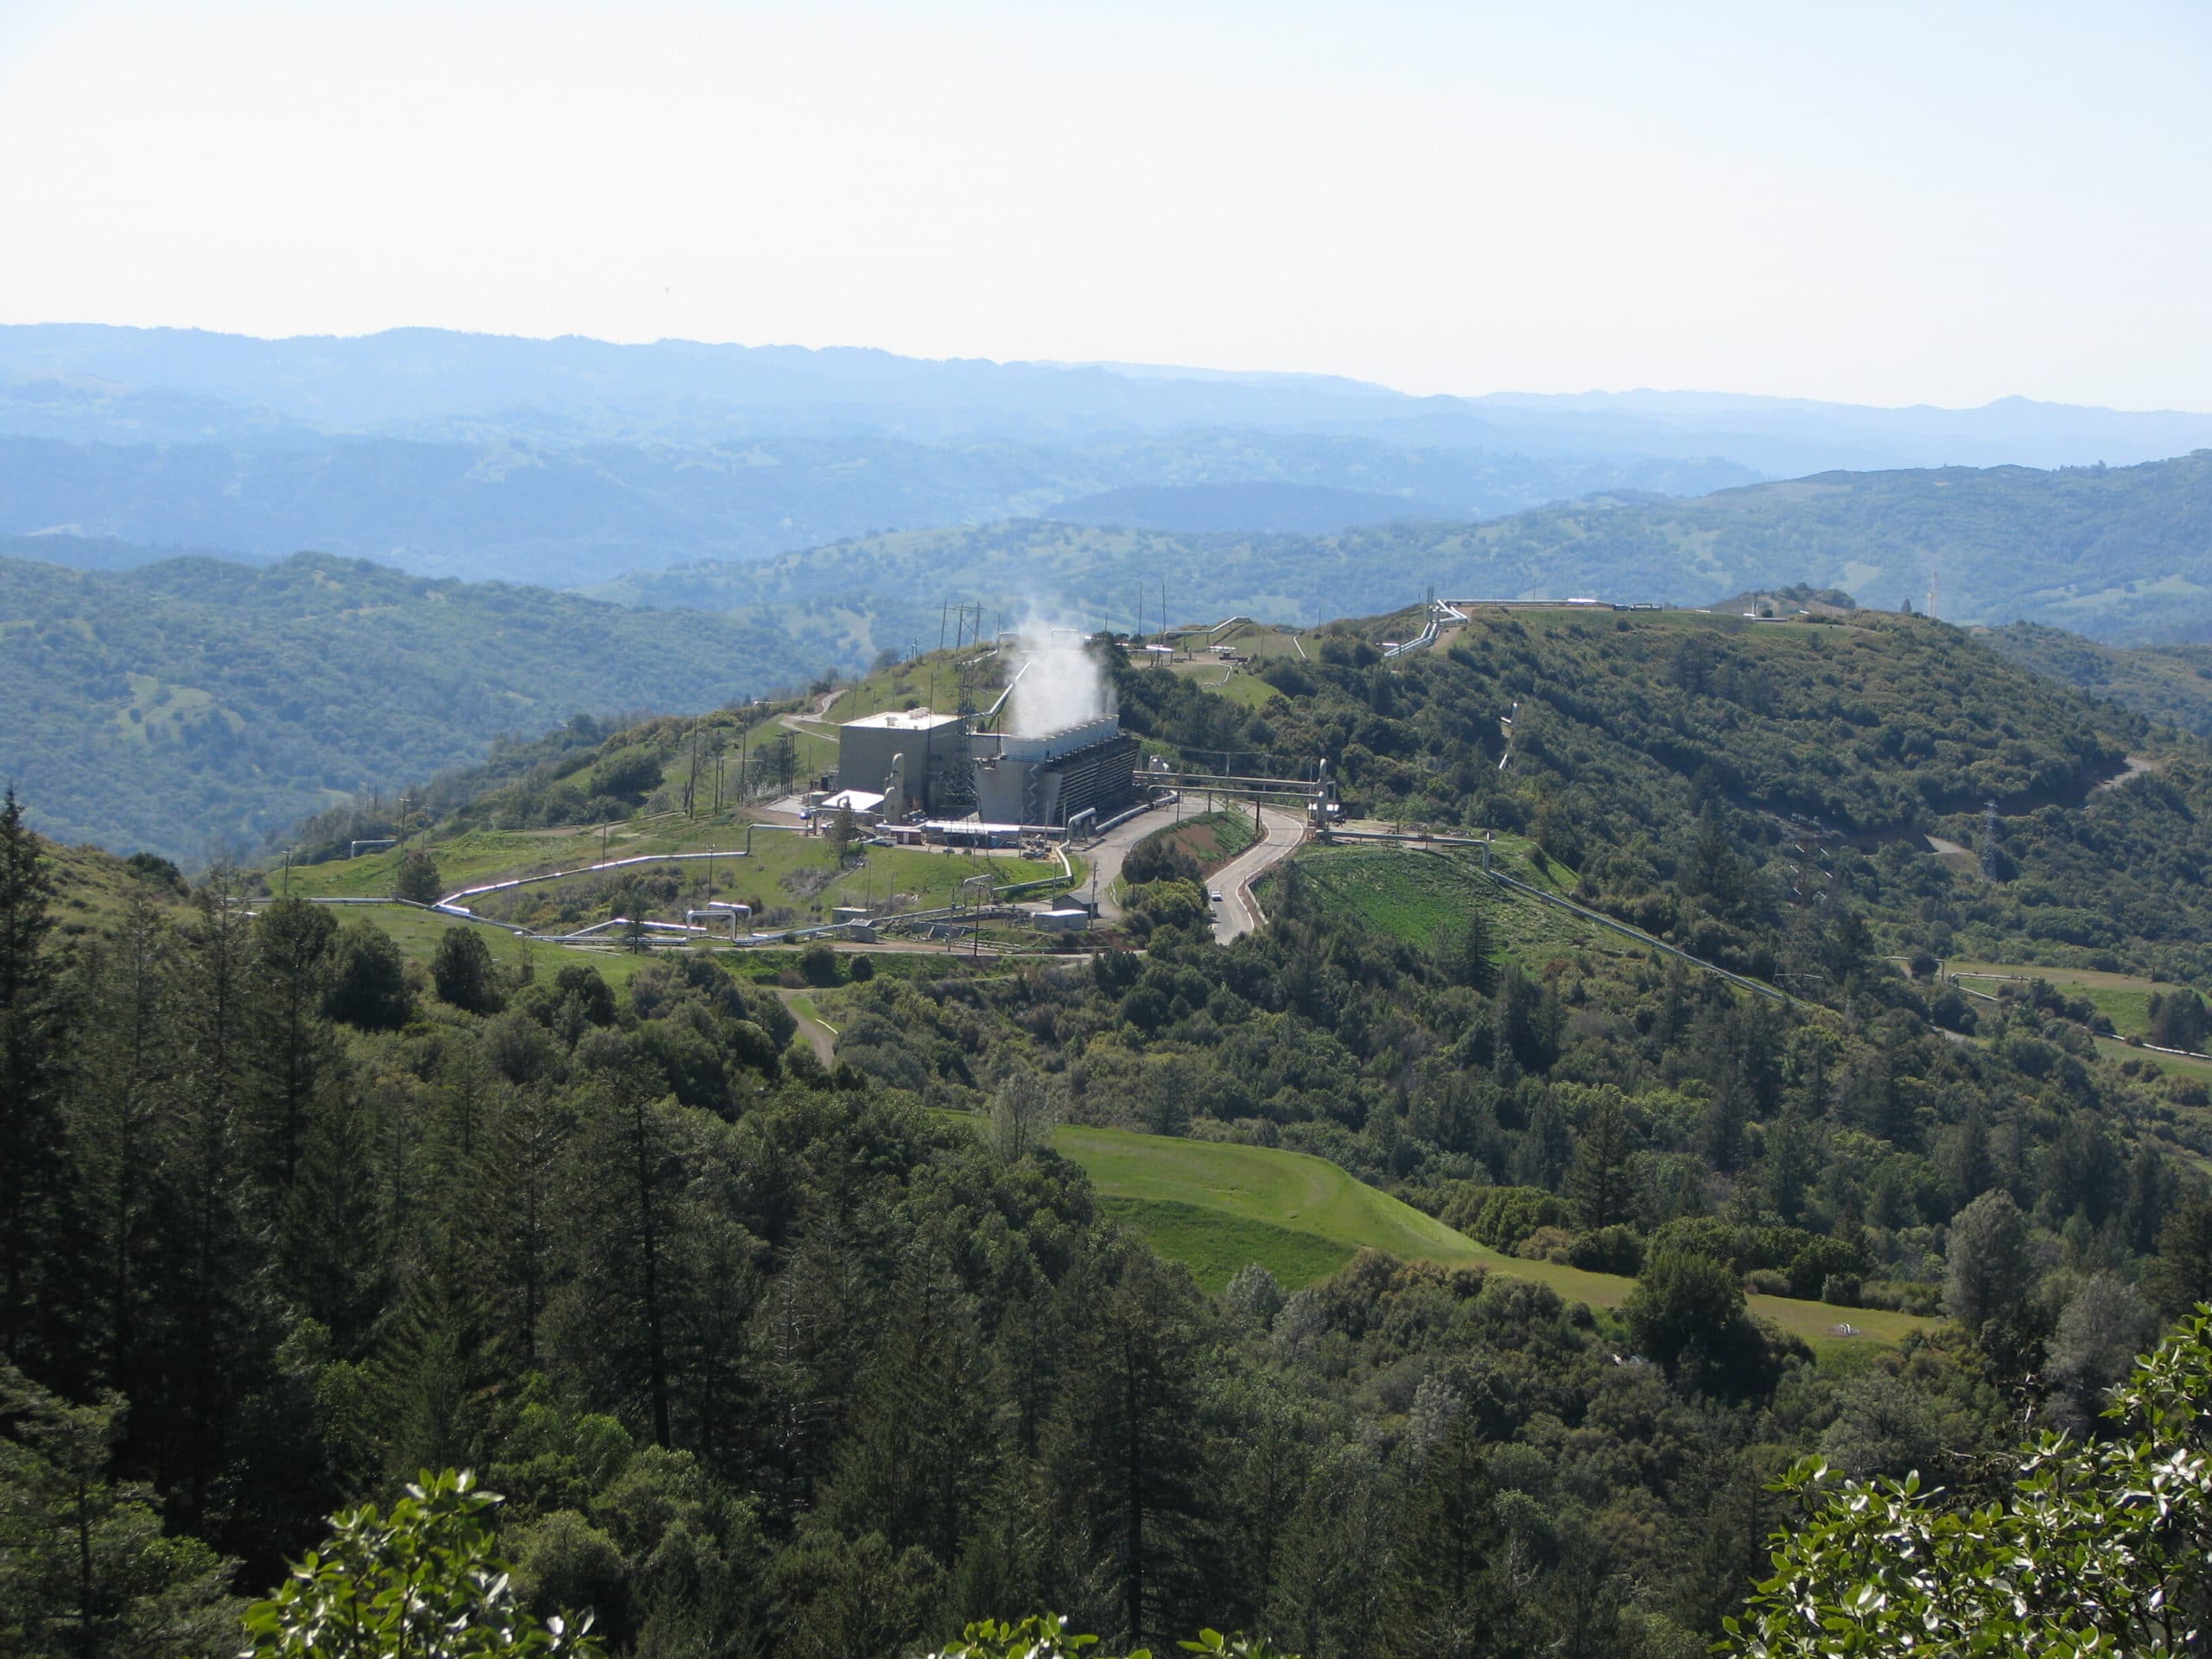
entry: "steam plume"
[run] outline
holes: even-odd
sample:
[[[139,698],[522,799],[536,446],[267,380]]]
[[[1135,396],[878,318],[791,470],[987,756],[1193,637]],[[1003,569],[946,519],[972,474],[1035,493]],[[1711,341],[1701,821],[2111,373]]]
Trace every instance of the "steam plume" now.
[[[1116,712],[1116,697],[1101,665],[1071,630],[1057,630],[1033,614],[1022,622],[1008,667],[1009,675],[1018,675],[1009,702],[1007,730],[1018,736],[1041,736]]]

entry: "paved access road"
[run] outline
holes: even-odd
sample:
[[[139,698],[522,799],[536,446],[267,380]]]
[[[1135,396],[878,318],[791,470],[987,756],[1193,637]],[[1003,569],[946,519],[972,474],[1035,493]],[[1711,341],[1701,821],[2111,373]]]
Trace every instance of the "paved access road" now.
[[[1263,918],[1249,891],[1251,885],[1268,869],[1288,856],[1305,836],[1306,825],[1303,816],[1271,808],[1262,808],[1261,820],[1263,836],[1208,880],[1208,889],[1223,896],[1214,909],[1214,938],[1224,944],[1259,926]]]
[[[1075,849],[1094,872],[1076,892],[1085,898],[1096,892],[1099,919],[1109,922],[1118,921],[1124,912],[1110,891],[1118,880],[1128,854],[1139,842],[1173,823],[1172,806],[1160,806],[1141,813],[1126,823],[1116,826],[1096,842]]]

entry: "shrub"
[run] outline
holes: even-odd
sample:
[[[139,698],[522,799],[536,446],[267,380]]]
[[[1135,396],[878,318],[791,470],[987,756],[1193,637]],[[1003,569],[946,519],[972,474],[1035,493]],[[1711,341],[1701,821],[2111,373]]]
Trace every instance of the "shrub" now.
[[[1567,1258],[1573,1266],[1590,1271],[1631,1276],[1640,1271],[1643,1257],[1643,1241],[1635,1230],[1624,1224],[1617,1224],[1577,1235],[1570,1241]]]
[[[1564,1227],[1554,1224],[1539,1227],[1522,1239],[1513,1252],[1520,1259],[1565,1264],[1571,1260],[1572,1236]]]
[[[417,852],[408,855],[402,862],[394,878],[393,893],[396,898],[415,903],[427,905],[435,903],[443,895],[439,868],[427,853]]]

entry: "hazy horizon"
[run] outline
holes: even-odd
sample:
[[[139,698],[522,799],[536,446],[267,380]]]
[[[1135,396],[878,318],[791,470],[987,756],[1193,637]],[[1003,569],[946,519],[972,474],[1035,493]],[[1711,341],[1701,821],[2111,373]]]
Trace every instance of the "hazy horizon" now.
[[[1978,408],[2003,397],[2145,411],[2212,409],[2212,326],[2195,291],[2212,257],[2199,166],[2212,149],[2212,13],[2155,0],[2103,10],[1707,4],[1662,16],[1622,5],[1563,14],[1429,4],[1026,9],[979,0],[918,10],[845,0],[827,5],[402,3],[360,15],[256,0],[213,0],[185,15],[139,0],[20,0],[0,16],[0,148],[27,159],[0,177],[0,211],[22,257],[0,269],[0,320],[76,318],[273,336],[371,334],[408,322],[523,337],[853,343],[928,359],[1203,365],[1344,377],[1422,394],[1668,386],[1886,407]]]
[[[1419,391],[1379,381],[1300,367],[1086,359],[997,358],[976,352],[928,358],[861,341],[833,341],[816,346],[789,340],[714,339],[675,335],[634,340],[616,340],[571,329],[552,334],[527,334],[499,329],[461,329],[437,323],[397,323],[381,328],[275,334],[173,323],[149,324],[86,318],[0,318],[0,327],[111,328],[222,336],[270,343],[365,340],[392,334],[447,333],[479,338],[550,344],[568,340],[615,346],[684,346],[714,349],[879,353],[931,364],[984,364],[996,366],[1108,371],[1139,378],[1187,378],[1240,382],[1288,381],[1331,382],[1408,398],[1522,399],[1568,403],[1581,399],[1710,399],[1717,404],[1774,402],[1906,412],[1917,410],[1970,413],[2008,403],[2088,408],[2121,414],[2207,414],[2211,409],[2081,404],[2020,391],[2001,392],[1973,405],[1927,403],[1879,404],[1813,397],[1789,392],[1751,392],[1720,387],[1690,385],[1584,385],[1547,388],[1521,385]]]

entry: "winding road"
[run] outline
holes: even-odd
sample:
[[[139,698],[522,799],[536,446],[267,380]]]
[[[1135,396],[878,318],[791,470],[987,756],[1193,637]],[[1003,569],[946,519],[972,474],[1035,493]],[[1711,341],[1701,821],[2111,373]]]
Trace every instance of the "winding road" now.
[[[1272,808],[1261,809],[1262,838],[1209,878],[1209,890],[1221,893],[1221,901],[1215,908],[1213,928],[1216,942],[1224,944],[1263,924],[1265,918],[1250,891],[1251,885],[1265,872],[1291,855],[1304,838],[1306,826],[1302,816]]]

